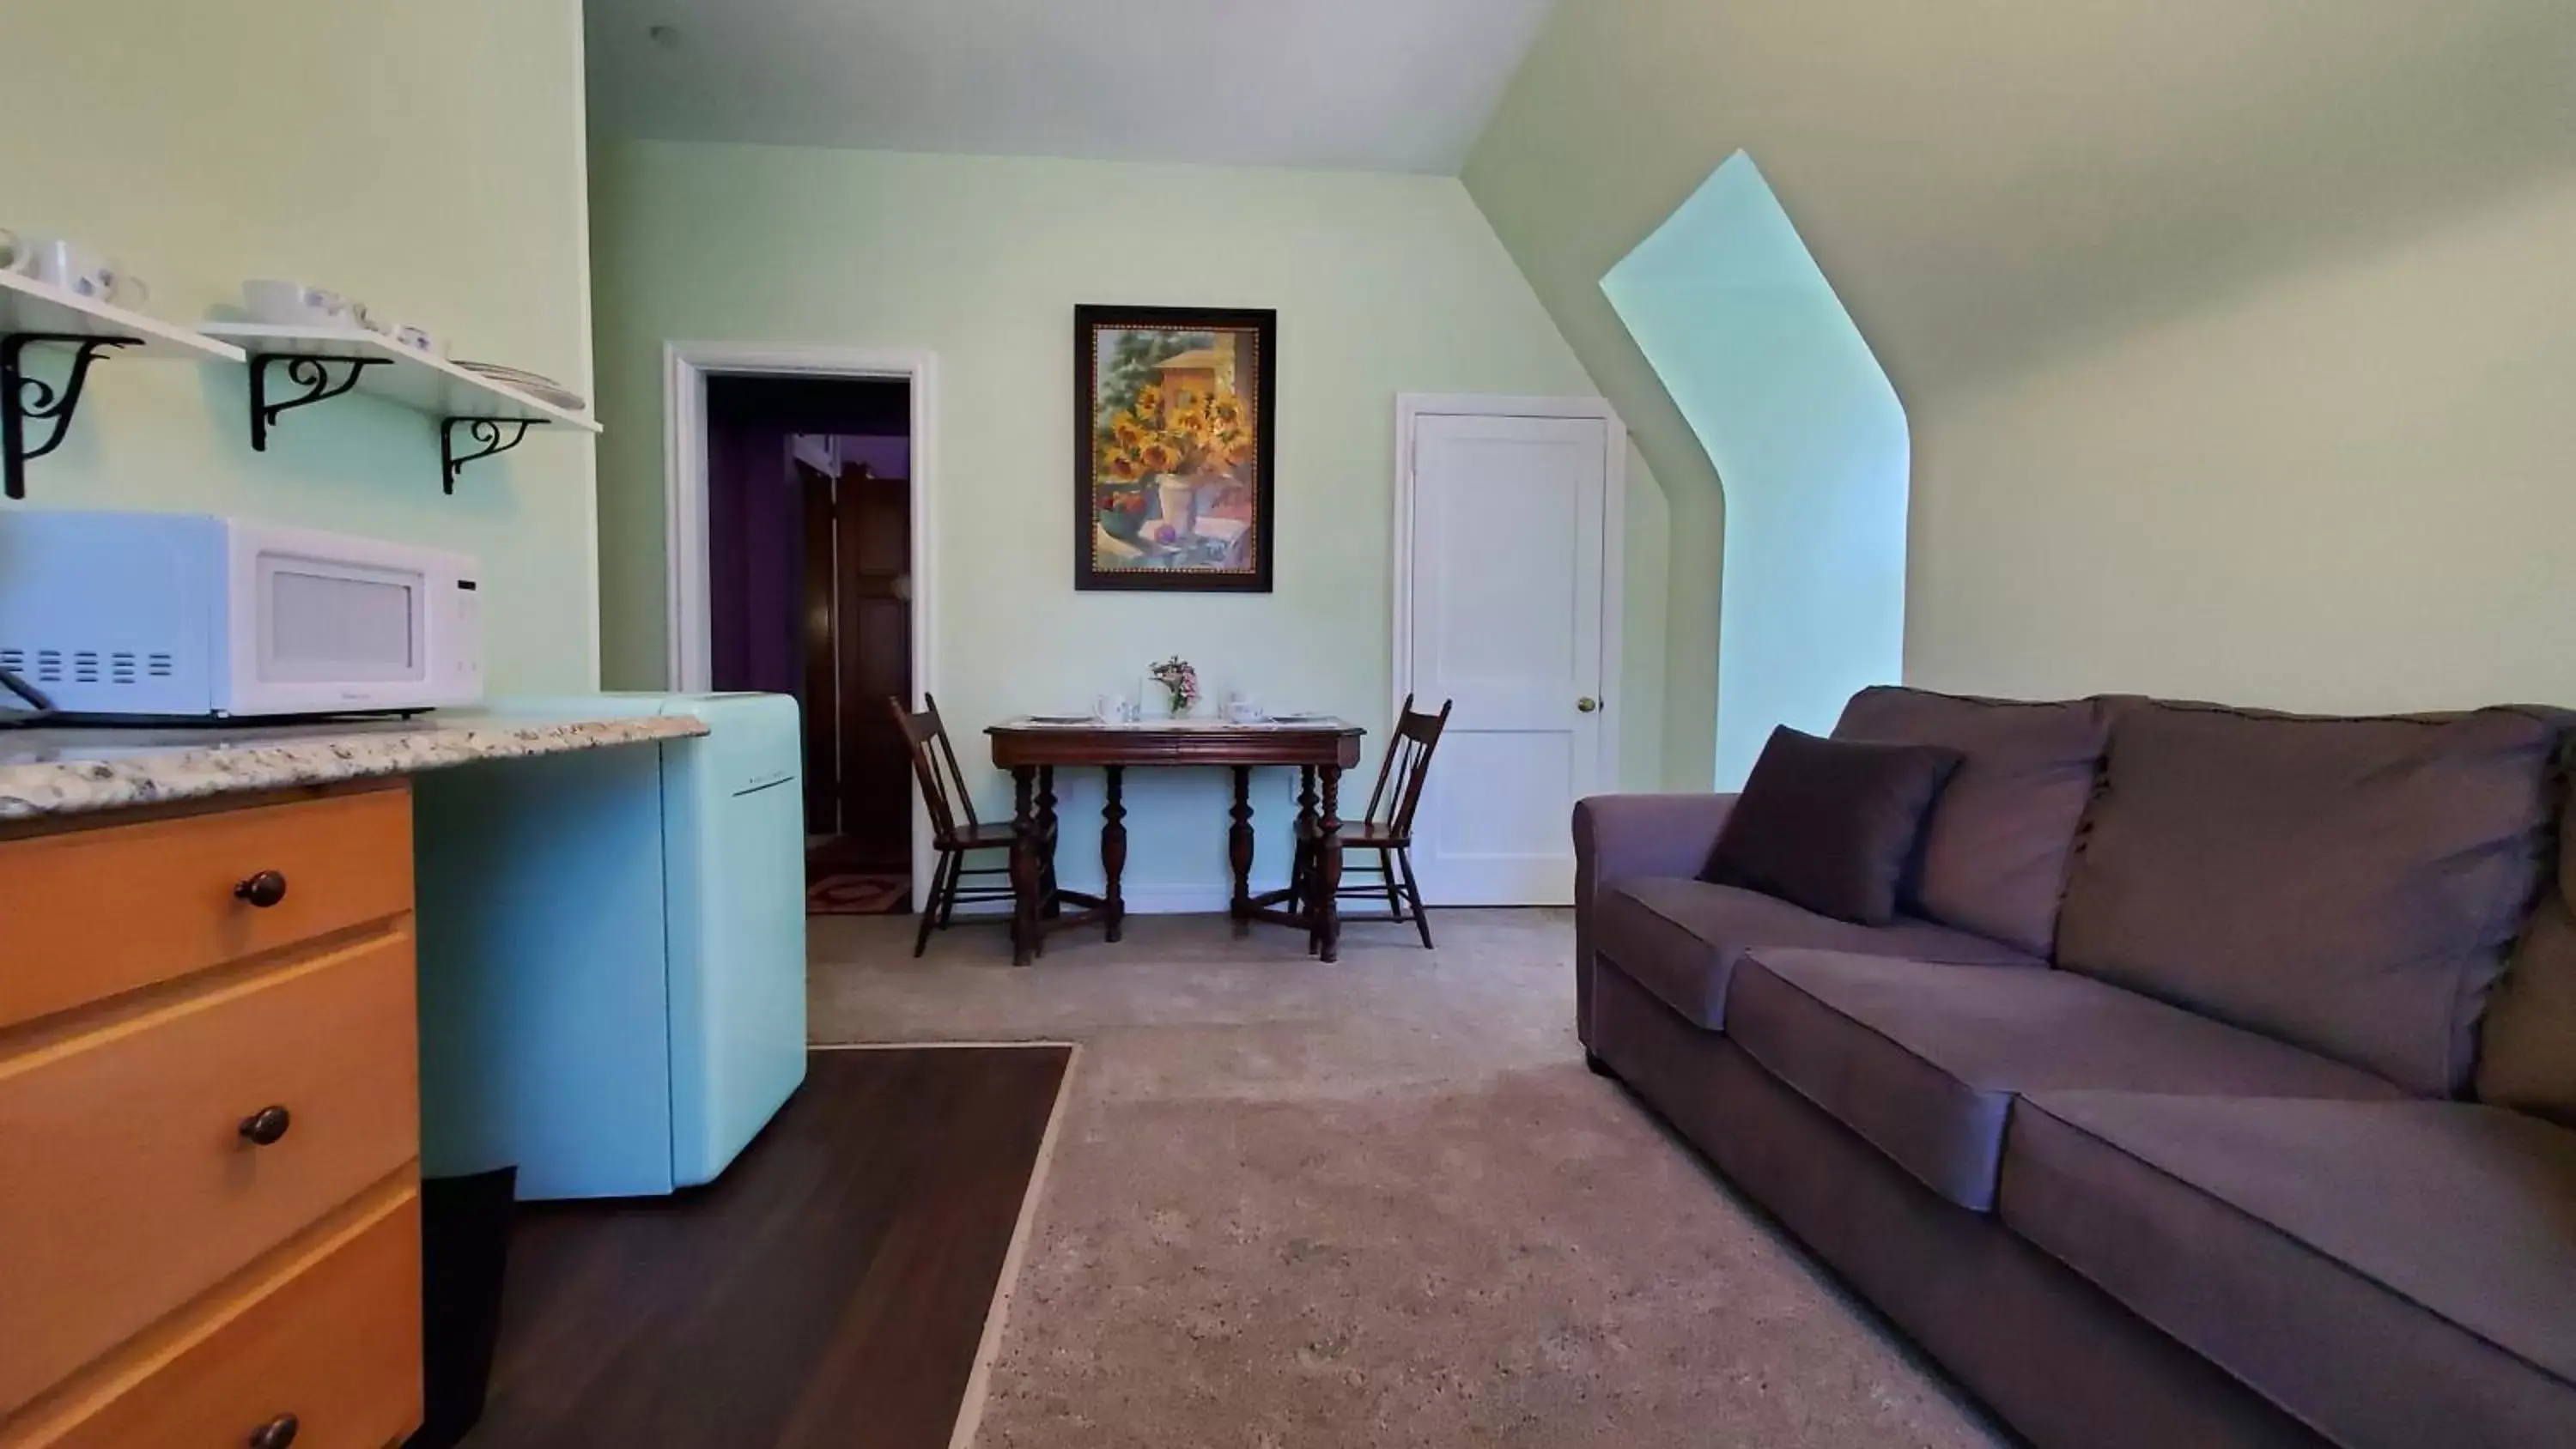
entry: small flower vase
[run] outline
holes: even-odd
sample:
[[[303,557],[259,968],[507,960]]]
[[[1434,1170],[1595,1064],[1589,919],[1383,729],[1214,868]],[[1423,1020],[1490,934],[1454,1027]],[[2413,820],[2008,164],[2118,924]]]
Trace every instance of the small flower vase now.
[[[1159,521],[1151,532],[1154,539],[1158,543],[1175,544],[1185,541],[1195,533],[1198,487],[1194,480],[1171,474],[1162,474],[1155,479],[1160,511]],[[1165,527],[1172,531],[1169,538],[1162,536]]]

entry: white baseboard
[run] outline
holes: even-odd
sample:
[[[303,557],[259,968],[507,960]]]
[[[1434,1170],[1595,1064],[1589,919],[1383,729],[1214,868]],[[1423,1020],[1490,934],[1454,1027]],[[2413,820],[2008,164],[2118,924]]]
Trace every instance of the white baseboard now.
[[[1121,885],[1124,902],[1130,914],[1222,913],[1230,908],[1232,894],[1230,883],[1175,883],[1169,884]]]

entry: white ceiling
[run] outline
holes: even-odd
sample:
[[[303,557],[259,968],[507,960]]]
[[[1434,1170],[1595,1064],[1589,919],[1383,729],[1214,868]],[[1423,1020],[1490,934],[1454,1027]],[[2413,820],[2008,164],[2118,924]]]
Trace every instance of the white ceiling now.
[[[1548,12],[1552,0],[591,0],[586,8],[593,125],[605,134],[656,139],[808,144],[878,149],[1456,173]]]

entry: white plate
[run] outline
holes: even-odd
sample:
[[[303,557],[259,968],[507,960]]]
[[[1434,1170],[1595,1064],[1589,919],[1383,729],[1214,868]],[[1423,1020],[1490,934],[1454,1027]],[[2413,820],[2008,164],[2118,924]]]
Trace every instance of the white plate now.
[[[542,375],[496,364],[458,359],[454,365],[571,411],[584,411],[588,405],[582,395]]]

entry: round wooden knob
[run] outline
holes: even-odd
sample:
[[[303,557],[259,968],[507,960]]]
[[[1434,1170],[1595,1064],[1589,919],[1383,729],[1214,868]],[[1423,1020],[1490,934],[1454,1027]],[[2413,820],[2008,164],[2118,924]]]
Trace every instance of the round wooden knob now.
[[[238,1128],[239,1136],[256,1146],[273,1145],[285,1136],[291,1125],[291,1113],[283,1105],[269,1105],[241,1120]]]
[[[253,1431],[247,1442],[250,1449],[287,1449],[296,1439],[300,1426],[297,1417],[290,1412],[276,1416]]]
[[[233,895],[253,907],[263,909],[276,906],[286,897],[288,886],[286,878],[282,873],[274,870],[262,870],[243,880],[234,887]]]

